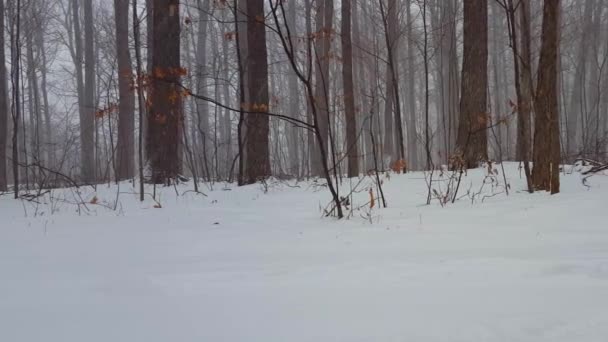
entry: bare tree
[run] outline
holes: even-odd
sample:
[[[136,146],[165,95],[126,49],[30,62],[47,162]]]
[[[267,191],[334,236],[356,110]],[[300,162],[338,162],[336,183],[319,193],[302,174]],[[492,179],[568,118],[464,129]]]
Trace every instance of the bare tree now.
[[[7,96],[7,71],[5,61],[5,41],[4,37],[5,32],[4,15],[5,11],[4,0],[0,0],[0,47],[2,47],[0,50],[0,191],[7,191],[8,187],[7,170],[7,158],[6,154],[7,150],[8,128],[8,111],[9,109]]]
[[[397,54],[398,32],[397,23],[399,9],[395,0],[389,0],[387,9],[385,9],[383,2],[379,0],[380,10],[384,25],[385,33],[385,40],[387,47],[388,60],[387,73],[387,101],[385,111],[385,149],[385,155],[391,154],[394,161],[400,160],[405,161],[405,153],[403,129],[401,113],[401,105],[398,76]],[[393,144],[397,144],[397,150],[393,151],[394,147]],[[390,129],[392,125],[394,129]]]
[[[330,111],[329,104],[330,82],[330,77],[331,45],[333,32],[334,0],[317,0],[316,17],[316,30],[315,34],[316,39],[313,53],[314,57],[315,77],[315,95],[314,99],[319,110],[319,127],[325,141],[327,141],[327,145],[331,150],[332,145],[330,127]],[[323,162],[320,160],[321,156],[320,147],[316,144],[312,158],[312,171],[314,175],[318,176],[323,174]]]
[[[560,162],[560,145],[557,82],[558,49],[560,34],[559,22],[560,0],[544,0],[542,36],[535,105],[535,129],[534,140],[533,169],[532,176],[535,189],[549,191],[553,194],[560,192],[559,166]]]
[[[264,112],[269,110],[268,77],[268,68],[266,40],[266,28],[264,20],[264,0],[249,0],[247,4],[247,36],[248,46],[254,48],[248,51],[247,62],[248,84],[250,100],[248,107],[254,111]],[[262,180],[270,175],[269,141],[269,118],[265,115],[251,115],[246,118],[246,142],[247,150],[246,173],[246,182],[250,184]]]
[[[129,46],[129,0],[114,0],[115,12],[116,46],[118,70],[119,100],[118,111],[119,111],[118,136],[116,149],[117,163],[116,178],[120,180],[128,179],[134,177],[135,173],[134,164],[134,130],[135,126],[134,117],[134,111],[135,99],[134,94],[131,88],[131,81],[133,76]]]
[[[175,0],[153,0],[153,44],[151,52],[152,58],[152,65],[151,69],[153,81],[151,87],[150,107],[147,116],[146,152],[151,172],[151,180],[155,183],[168,183],[175,179],[180,172],[180,161],[178,144],[180,144],[180,120],[182,120],[182,92],[179,86],[179,81],[182,71],[180,64],[180,24],[179,1]]]
[[[406,99],[408,115],[406,116],[407,120],[407,148],[409,168],[415,170],[420,168],[420,163],[418,153],[418,140],[417,125],[416,98],[415,91],[416,87],[415,50],[415,40],[413,31],[414,21],[411,11],[412,0],[406,0],[406,7],[407,33],[407,64],[406,71],[407,86]]]
[[[488,7],[487,0],[464,1],[464,39],[460,110],[460,115],[457,145],[467,168],[477,167],[479,162],[487,160],[487,103],[488,76],[487,72],[488,58]]]
[[[357,135],[357,127],[354,97],[353,64],[352,44],[351,35],[351,0],[343,0],[342,5],[342,33],[341,31],[343,55],[342,73],[344,88],[344,98],[346,129],[346,139],[348,162],[348,177],[357,177],[359,174],[359,169]]]

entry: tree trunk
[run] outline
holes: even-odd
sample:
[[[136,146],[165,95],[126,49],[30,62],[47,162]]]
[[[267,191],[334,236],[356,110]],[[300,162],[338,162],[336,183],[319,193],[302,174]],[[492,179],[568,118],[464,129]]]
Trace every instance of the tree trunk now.
[[[462,156],[466,168],[476,168],[479,163],[488,159],[487,148],[487,100],[488,78],[487,72],[488,60],[488,11],[487,0],[464,1],[464,39],[460,110],[460,118],[457,145]]]
[[[181,90],[178,85],[182,71],[180,64],[180,25],[179,0],[153,0],[154,11],[152,35],[152,72],[153,78],[150,101],[151,105],[147,117],[146,152],[151,171],[151,180],[155,183],[168,183],[178,175],[180,171],[179,145],[180,141],[180,121],[182,117],[182,107]]]
[[[407,53],[407,87],[406,98],[408,115],[407,116],[407,138],[408,164],[410,169],[416,170],[420,168],[418,152],[418,139],[416,114],[416,104],[415,85],[416,81],[415,58],[415,49],[413,33],[414,20],[411,13],[411,0],[407,0],[406,5],[407,33],[408,48]]]
[[[210,0],[198,0],[199,10],[197,40],[196,48],[197,82],[196,90],[198,94],[204,97],[209,97],[206,81],[207,77],[207,53],[208,23],[210,4]],[[209,147],[213,141],[210,136],[209,119],[209,105],[207,100],[197,99],[195,101],[196,106],[197,130],[200,135],[201,144],[200,149],[202,152],[202,161],[201,169],[208,180],[212,179],[208,165],[210,160],[209,155],[211,150]]]
[[[521,84],[521,103],[518,107],[518,110],[521,115],[518,121],[519,136],[517,142],[517,146],[518,160],[526,161],[530,160],[531,133],[531,121],[533,105],[533,91],[532,68],[531,46],[530,19],[530,7],[529,0],[523,0],[520,5],[519,13],[521,32],[520,42],[521,52],[520,74]]]
[[[0,191],[7,191],[8,187],[7,172],[7,154],[6,156],[7,149],[8,127],[8,114],[9,106],[8,108],[7,77],[7,71],[5,61],[5,50],[3,47],[0,51]],[[4,4],[4,0],[0,0],[0,21],[0,46],[5,47],[4,24],[4,15],[5,11]]]
[[[329,71],[330,67],[330,57],[331,39],[333,27],[333,0],[318,0],[322,4],[317,7],[316,24],[316,39],[313,60],[315,67],[315,99],[319,114],[318,120],[320,132],[324,141],[325,141],[328,154],[331,149],[332,142],[329,138],[329,115],[330,117],[328,102],[330,87]],[[323,163],[318,143],[315,148],[315,152],[312,161],[312,169],[313,175],[318,176],[323,175]]]
[[[558,61],[559,27],[560,0],[545,0],[544,5],[540,55],[535,106],[535,125],[533,167],[532,177],[535,189],[549,191],[553,194],[560,192],[559,168],[560,162],[560,145],[557,82],[558,71],[557,66]]]
[[[298,176],[300,167],[300,159],[298,155],[298,142],[299,128],[287,122],[287,136],[289,164],[289,173]],[[300,119],[299,112],[299,92],[298,79],[296,74],[292,69],[288,67],[289,108],[290,116],[294,118]],[[297,24],[297,3],[293,1],[288,3],[287,20],[288,20],[287,24],[289,27],[292,35],[298,35]]]
[[[354,94],[353,67],[352,45],[351,36],[351,0],[342,0],[342,26],[341,30],[343,55],[342,73],[343,79],[346,129],[346,142],[348,161],[348,177],[359,177],[359,169],[357,137],[357,125],[355,109]]]
[[[11,55],[12,63],[11,72],[12,94],[12,124],[13,128],[12,137],[12,167],[13,175],[14,197],[16,200],[19,196],[20,185],[19,162],[19,130],[21,116],[20,79],[20,57],[21,53],[20,49],[21,45],[20,37],[21,31],[21,1],[17,0],[16,4],[13,2],[9,2],[9,13],[11,13],[10,31],[11,39]]]
[[[134,163],[134,103],[135,99],[134,94],[131,88],[132,68],[129,50],[129,0],[115,0],[116,43],[118,70],[119,100],[119,109],[118,134],[116,150],[117,163],[116,178],[122,180],[133,178],[135,174]]]
[[[247,36],[248,46],[256,48],[249,51],[247,58],[247,64],[248,84],[250,100],[248,104],[249,109],[254,112],[265,112],[269,110],[269,97],[268,68],[266,42],[266,32],[264,20],[264,0],[248,0],[247,5]],[[270,175],[269,140],[269,119],[267,115],[259,114],[249,114],[246,118],[246,124],[247,128],[246,137],[247,158],[246,163],[246,182],[251,184],[264,179]]]
[[[40,68],[41,76],[41,81],[40,88],[42,93],[44,122],[45,122],[45,133],[44,135],[45,139],[43,142],[45,145],[47,168],[55,169],[55,147],[51,121],[48,95],[47,78],[48,71],[47,60],[47,56],[44,41],[44,28],[41,24],[37,29],[35,38],[37,47],[40,54],[41,62]]]
[[[93,21],[92,1],[84,1],[84,22],[85,34],[84,45],[85,78],[83,98],[83,107],[80,125],[82,146],[81,147],[81,153],[82,173],[83,181],[91,183],[95,181],[95,146],[94,142],[95,130],[95,64],[93,28],[94,20]]]

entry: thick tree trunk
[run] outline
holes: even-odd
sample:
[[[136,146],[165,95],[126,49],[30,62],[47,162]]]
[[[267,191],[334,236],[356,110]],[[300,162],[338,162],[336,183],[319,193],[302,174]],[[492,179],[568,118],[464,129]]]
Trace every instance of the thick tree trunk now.
[[[129,51],[129,0],[115,0],[116,44],[118,69],[119,101],[119,107],[118,136],[116,150],[117,165],[116,176],[118,180],[133,178],[135,174],[134,155],[134,110],[135,98],[131,86],[132,70],[131,57]]]
[[[248,45],[256,49],[248,51],[247,62],[248,84],[250,100],[247,107],[254,112],[265,112],[269,110],[269,87],[265,24],[264,0],[248,0],[247,5],[247,37]],[[246,139],[247,158],[246,163],[246,182],[251,184],[270,176],[269,139],[269,119],[267,115],[259,114],[249,114],[246,118],[246,124],[247,128]]]
[[[152,72],[153,78],[150,101],[151,105],[147,117],[146,151],[151,173],[151,180],[156,183],[168,183],[180,173],[179,145],[180,141],[180,120],[182,120],[182,107],[181,90],[178,84],[182,70],[180,66],[180,25],[179,0],[154,0],[153,4],[154,12],[152,35],[153,35],[152,50]]]
[[[487,151],[487,101],[488,77],[487,73],[488,59],[488,11],[487,0],[464,1],[464,38],[463,59],[459,127],[457,143],[459,151],[462,155],[465,167],[474,169],[481,162],[487,160],[488,156]]]
[[[5,61],[5,50],[3,47],[0,51],[0,191],[6,191],[8,187],[7,172],[7,156],[8,124],[8,114],[9,106],[8,108],[7,77],[7,71]],[[0,15],[0,46],[5,47],[4,28],[5,28],[4,21],[4,15]],[[4,0],[0,0],[0,13],[5,14]]]
[[[532,174],[535,189],[549,191],[553,194],[560,192],[559,168],[560,162],[560,145],[557,79],[558,71],[557,66],[558,62],[559,26],[560,0],[545,0],[544,4],[541,45],[535,106],[535,128],[533,162],[534,167]]]
[[[317,7],[316,24],[316,39],[313,60],[315,67],[315,99],[319,114],[318,121],[320,132],[324,141],[326,141],[327,155],[331,149],[332,143],[329,138],[330,132],[329,133],[330,113],[328,103],[330,88],[330,81],[329,76],[331,39],[333,31],[333,0],[318,0],[322,4]],[[313,175],[320,176],[323,174],[323,163],[319,147],[317,144],[313,158],[312,169]]]
[[[357,125],[355,109],[354,94],[353,67],[353,60],[351,34],[351,0],[342,0],[342,26],[341,31],[343,55],[342,74],[343,78],[345,114],[346,128],[346,144],[348,160],[348,177],[359,177],[359,169],[357,135]]]

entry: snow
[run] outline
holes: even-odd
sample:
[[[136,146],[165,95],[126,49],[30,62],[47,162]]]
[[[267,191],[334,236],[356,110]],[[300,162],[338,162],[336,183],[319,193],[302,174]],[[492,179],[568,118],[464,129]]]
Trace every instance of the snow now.
[[[266,194],[261,184],[241,188],[223,184],[203,189],[208,197],[188,191],[188,185],[159,189],[161,209],[149,197],[140,205],[130,183],[121,184],[118,210],[112,210],[117,187],[81,188],[81,197],[89,202],[95,195],[99,202],[77,212],[75,190],[57,190],[40,205],[0,196],[0,341],[48,341],[52,342],[93,341],[267,341],[503,341],[507,342],[530,341],[605,341],[608,334],[608,229],[607,220],[608,176],[596,175],[584,186],[578,173],[562,175],[562,194],[551,196],[545,193],[527,194],[515,164],[506,165],[511,192],[471,202],[468,196],[443,208],[436,202],[426,207],[426,186],[422,172],[392,177],[384,182],[389,209],[363,208],[346,221],[321,217],[320,208],[329,202],[328,192],[309,183],[271,183]],[[463,179],[462,191],[479,186],[484,172],[476,169]],[[365,188],[355,195],[354,204],[363,205],[370,197]],[[362,217],[371,211],[372,223]]]

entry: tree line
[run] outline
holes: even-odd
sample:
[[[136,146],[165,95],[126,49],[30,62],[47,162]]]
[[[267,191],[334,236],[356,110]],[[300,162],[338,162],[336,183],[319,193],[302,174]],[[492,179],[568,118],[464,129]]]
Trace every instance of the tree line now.
[[[0,191],[15,191],[65,185],[67,179],[81,185],[137,179],[142,182],[170,184],[183,177],[193,178],[196,188],[200,182],[235,181],[244,186],[273,176],[280,178],[324,177],[340,217],[340,179],[392,169],[396,171],[473,168],[488,160],[520,162],[528,180],[528,190],[559,192],[559,165],[581,157],[605,160],[608,128],[608,77],[604,71],[608,55],[608,4],[600,0],[369,0],[138,0],[0,0],[1,17],[0,82]]]

